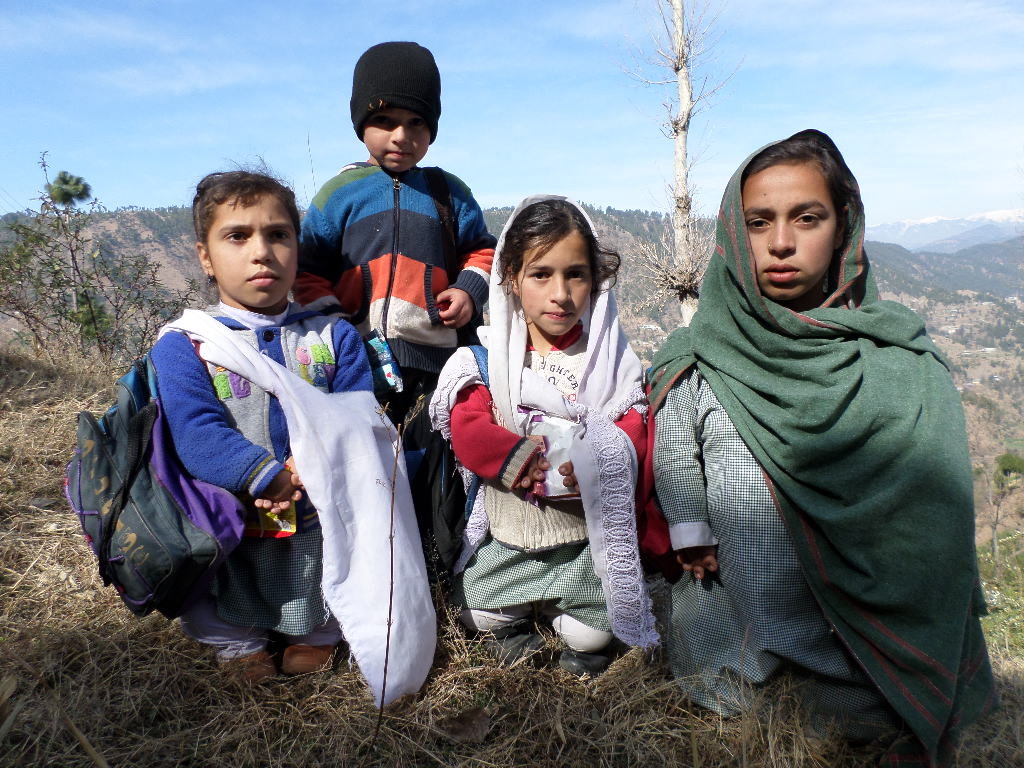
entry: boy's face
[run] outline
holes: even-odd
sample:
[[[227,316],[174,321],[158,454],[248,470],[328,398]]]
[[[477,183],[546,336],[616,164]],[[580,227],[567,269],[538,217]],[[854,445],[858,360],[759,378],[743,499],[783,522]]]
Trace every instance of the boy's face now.
[[[287,307],[288,295],[296,276],[298,260],[298,241],[292,220],[280,200],[270,195],[264,195],[251,205],[243,207],[234,199],[217,206],[205,242],[197,243],[198,256],[206,274],[215,278],[220,300],[226,305],[256,313],[271,315],[280,313]]]
[[[402,173],[415,166],[426,155],[430,142],[430,129],[421,116],[414,112],[403,108],[388,107],[372,112],[363,125],[363,141],[370,154],[370,162],[390,173]]]

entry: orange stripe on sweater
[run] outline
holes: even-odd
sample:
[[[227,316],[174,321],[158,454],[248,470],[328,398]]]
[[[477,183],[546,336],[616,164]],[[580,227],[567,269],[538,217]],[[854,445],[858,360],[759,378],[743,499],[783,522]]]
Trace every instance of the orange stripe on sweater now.
[[[302,303],[307,303],[323,295],[334,293],[345,313],[356,313],[362,307],[364,285],[361,267],[356,266],[344,272],[331,290],[327,281],[314,275],[304,274],[304,280],[296,282],[296,299]],[[391,295],[425,309],[424,278],[427,267],[424,263],[400,254],[397,259]],[[372,284],[370,303],[387,297],[391,266],[391,254],[384,254],[368,262]],[[432,271],[431,288],[435,297],[449,286],[447,271],[441,267],[429,267]],[[493,250],[487,249],[476,252],[475,265],[489,268]]]

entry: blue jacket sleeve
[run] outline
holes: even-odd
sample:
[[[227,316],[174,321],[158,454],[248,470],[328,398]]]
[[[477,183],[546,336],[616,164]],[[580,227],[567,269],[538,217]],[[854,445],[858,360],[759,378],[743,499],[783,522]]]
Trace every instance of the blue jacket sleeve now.
[[[327,311],[340,304],[333,291],[342,273],[342,229],[322,207],[330,202],[333,179],[321,191],[310,206],[301,224],[298,272],[293,288],[295,299],[303,305],[319,311]]]
[[[337,255],[340,251],[341,241],[341,231],[322,206],[330,199],[320,201],[325,191],[321,191],[316,200],[311,204],[302,220],[300,231],[300,247],[299,270],[317,275],[335,282],[340,274]]]
[[[247,491],[256,498],[284,466],[267,451],[244,437],[241,432],[230,424],[225,410],[216,396],[205,365],[197,354],[191,341],[182,333],[167,333],[152,348],[151,357],[157,373],[159,395],[170,430],[175,449],[186,471],[194,477],[237,493]]]
[[[330,392],[361,391],[373,391],[372,376],[362,339],[357,330],[346,320],[339,317],[332,331],[335,352],[336,368]]]

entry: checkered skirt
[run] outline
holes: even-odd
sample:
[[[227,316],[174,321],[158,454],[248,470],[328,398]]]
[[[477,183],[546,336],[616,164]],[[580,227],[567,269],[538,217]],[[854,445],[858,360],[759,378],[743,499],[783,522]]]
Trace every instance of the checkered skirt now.
[[[466,607],[475,609],[496,610],[512,606],[543,601],[560,609],[572,617],[593,628],[607,631],[611,628],[601,582],[595,572],[589,543],[568,544],[544,551],[524,552],[507,547],[489,536],[466,565],[454,597]]]
[[[216,601],[218,616],[235,625],[275,631],[290,635],[305,635],[326,622],[330,615],[321,590],[322,535],[319,526],[284,538],[244,538],[218,572],[211,591]]]
[[[870,734],[895,724],[890,709],[827,624],[804,578],[790,536],[772,500],[762,472],[706,381],[695,370],[671,390],[656,418],[655,470],[658,496],[669,523],[706,521],[718,540],[719,573],[698,583],[686,574],[672,588],[672,615],[668,643],[669,661],[674,676],[694,702],[723,714],[735,714],[750,707],[752,686],[764,682],[784,665],[794,667],[803,681],[804,698],[820,718],[839,721],[848,735]]]

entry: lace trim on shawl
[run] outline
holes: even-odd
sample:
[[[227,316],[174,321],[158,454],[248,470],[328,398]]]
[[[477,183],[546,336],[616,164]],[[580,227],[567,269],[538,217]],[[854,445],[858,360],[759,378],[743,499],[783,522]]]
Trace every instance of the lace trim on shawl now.
[[[648,412],[648,402],[642,384],[639,383],[618,401],[614,403],[605,410],[605,414],[613,421],[617,420],[629,410],[634,409],[643,416],[646,416]]]
[[[479,488],[463,534],[463,548],[453,570],[457,574],[462,572],[471,558],[476,552],[490,530],[489,518],[486,511],[484,500],[485,494],[482,488]],[[475,476],[470,472],[460,465],[460,473],[462,473],[464,484],[471,484]]]
[[[634,471],[627,457],[631,450],[626,435],[606,416],[591,413],[585,420],[587,436],[597,470],[601,504],[599,519],[588,525],[595,564],[601,576],[613,632],[622,641],[632,646],[649,647],[657,645],[659,640],[639,553],[636,527]],[[597,562],[603,559],[603,569]]]

